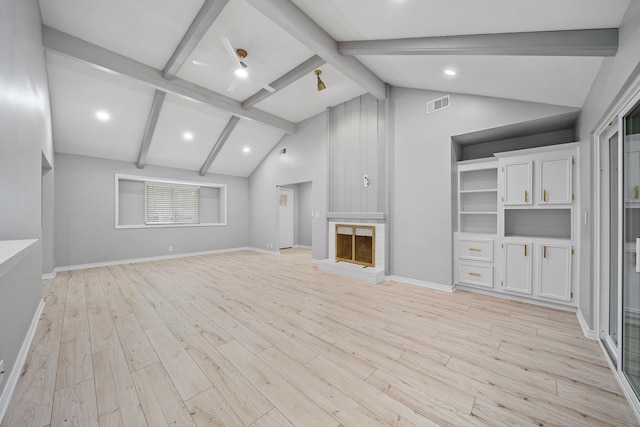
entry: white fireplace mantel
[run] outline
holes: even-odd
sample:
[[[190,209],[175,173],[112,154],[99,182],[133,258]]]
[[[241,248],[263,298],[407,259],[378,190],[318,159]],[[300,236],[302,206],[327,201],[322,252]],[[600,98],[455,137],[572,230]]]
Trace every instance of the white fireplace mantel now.
[[[349,220],[372,221],[377,220],[377,221],[386,219],[386,214],[383,212],[327,212],[326,215],[327,219],[332,220]]]

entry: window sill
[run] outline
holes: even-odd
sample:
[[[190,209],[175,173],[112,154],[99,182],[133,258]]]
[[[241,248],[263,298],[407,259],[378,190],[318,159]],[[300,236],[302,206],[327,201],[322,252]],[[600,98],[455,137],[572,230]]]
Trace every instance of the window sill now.
[[[198,224],[169,224],[147,225],[142,224],[128,225],[116,225],[114,229],[144,229],[167,228],[173,228],[196,227],[213,227],[226,226],[226,223],[202,223]]]

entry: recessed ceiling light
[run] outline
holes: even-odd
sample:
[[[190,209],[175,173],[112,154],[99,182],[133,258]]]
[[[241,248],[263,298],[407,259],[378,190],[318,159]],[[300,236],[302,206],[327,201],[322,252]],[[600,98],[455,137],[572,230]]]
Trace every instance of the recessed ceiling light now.
[[[194,136],[191,132],[186,132],[183,134],[183,138],[187,141],[189,141],[193,140]]]
[[[453,69],[445,69],[444,72],[445,75],[450,76],[454,76],[458,73]]]
[[[245,147],[241,150],[245,153],[249,153],[251,151],[250,147]]]
[[[95,113],[96,118],[101,121],[105,122],[110,120],[110,116],[109,113],[103,110],[100,110]]]
[[[246,69],[242,68],[237,68],[235,71],[235,75],[240,78],[247,78],[248,76],[248,72]]]

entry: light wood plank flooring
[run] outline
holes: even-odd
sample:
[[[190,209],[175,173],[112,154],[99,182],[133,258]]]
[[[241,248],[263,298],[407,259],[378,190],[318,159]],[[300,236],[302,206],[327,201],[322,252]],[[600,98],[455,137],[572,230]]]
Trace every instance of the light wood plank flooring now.
[[[248,251],[64,272],[44,283],[46,304],[24,369],[2,426],[278,426],[500,426],[559,425],[563,426],[638,425],[597,344],[584,338],[574,314],[465,292],[449,294],[394,282],[374,285],[319,272],[311,263],[309,250],[289,250],[280,257]]]

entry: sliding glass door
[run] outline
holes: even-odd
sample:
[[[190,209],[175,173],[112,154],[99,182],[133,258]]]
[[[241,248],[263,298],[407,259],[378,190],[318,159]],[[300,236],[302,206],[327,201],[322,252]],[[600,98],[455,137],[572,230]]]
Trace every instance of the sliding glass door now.
[[[637,396],[640,396],[640,262],[638,258],[640,250],[640,102],[623,114],[621,122],[623,165],[623,188],[622,195],[624,210],[622,233],[623,238],[622,249],[622,328],[622,370]]]
[[[601,199],[600,214],[602,225],[600,238],[602,249],[600,302],[601,306],[600,323],[600,332],[599,337],[611,360],[617,367],[618,361],[618,338],[619,272],[618,253],[619,241],[618,237],[619,233],[618,225],[619,207],[619,152],[618,133],[617,126],[613,126],[609,131],[600,148],[601,169],[600,174],[600,195]]]

